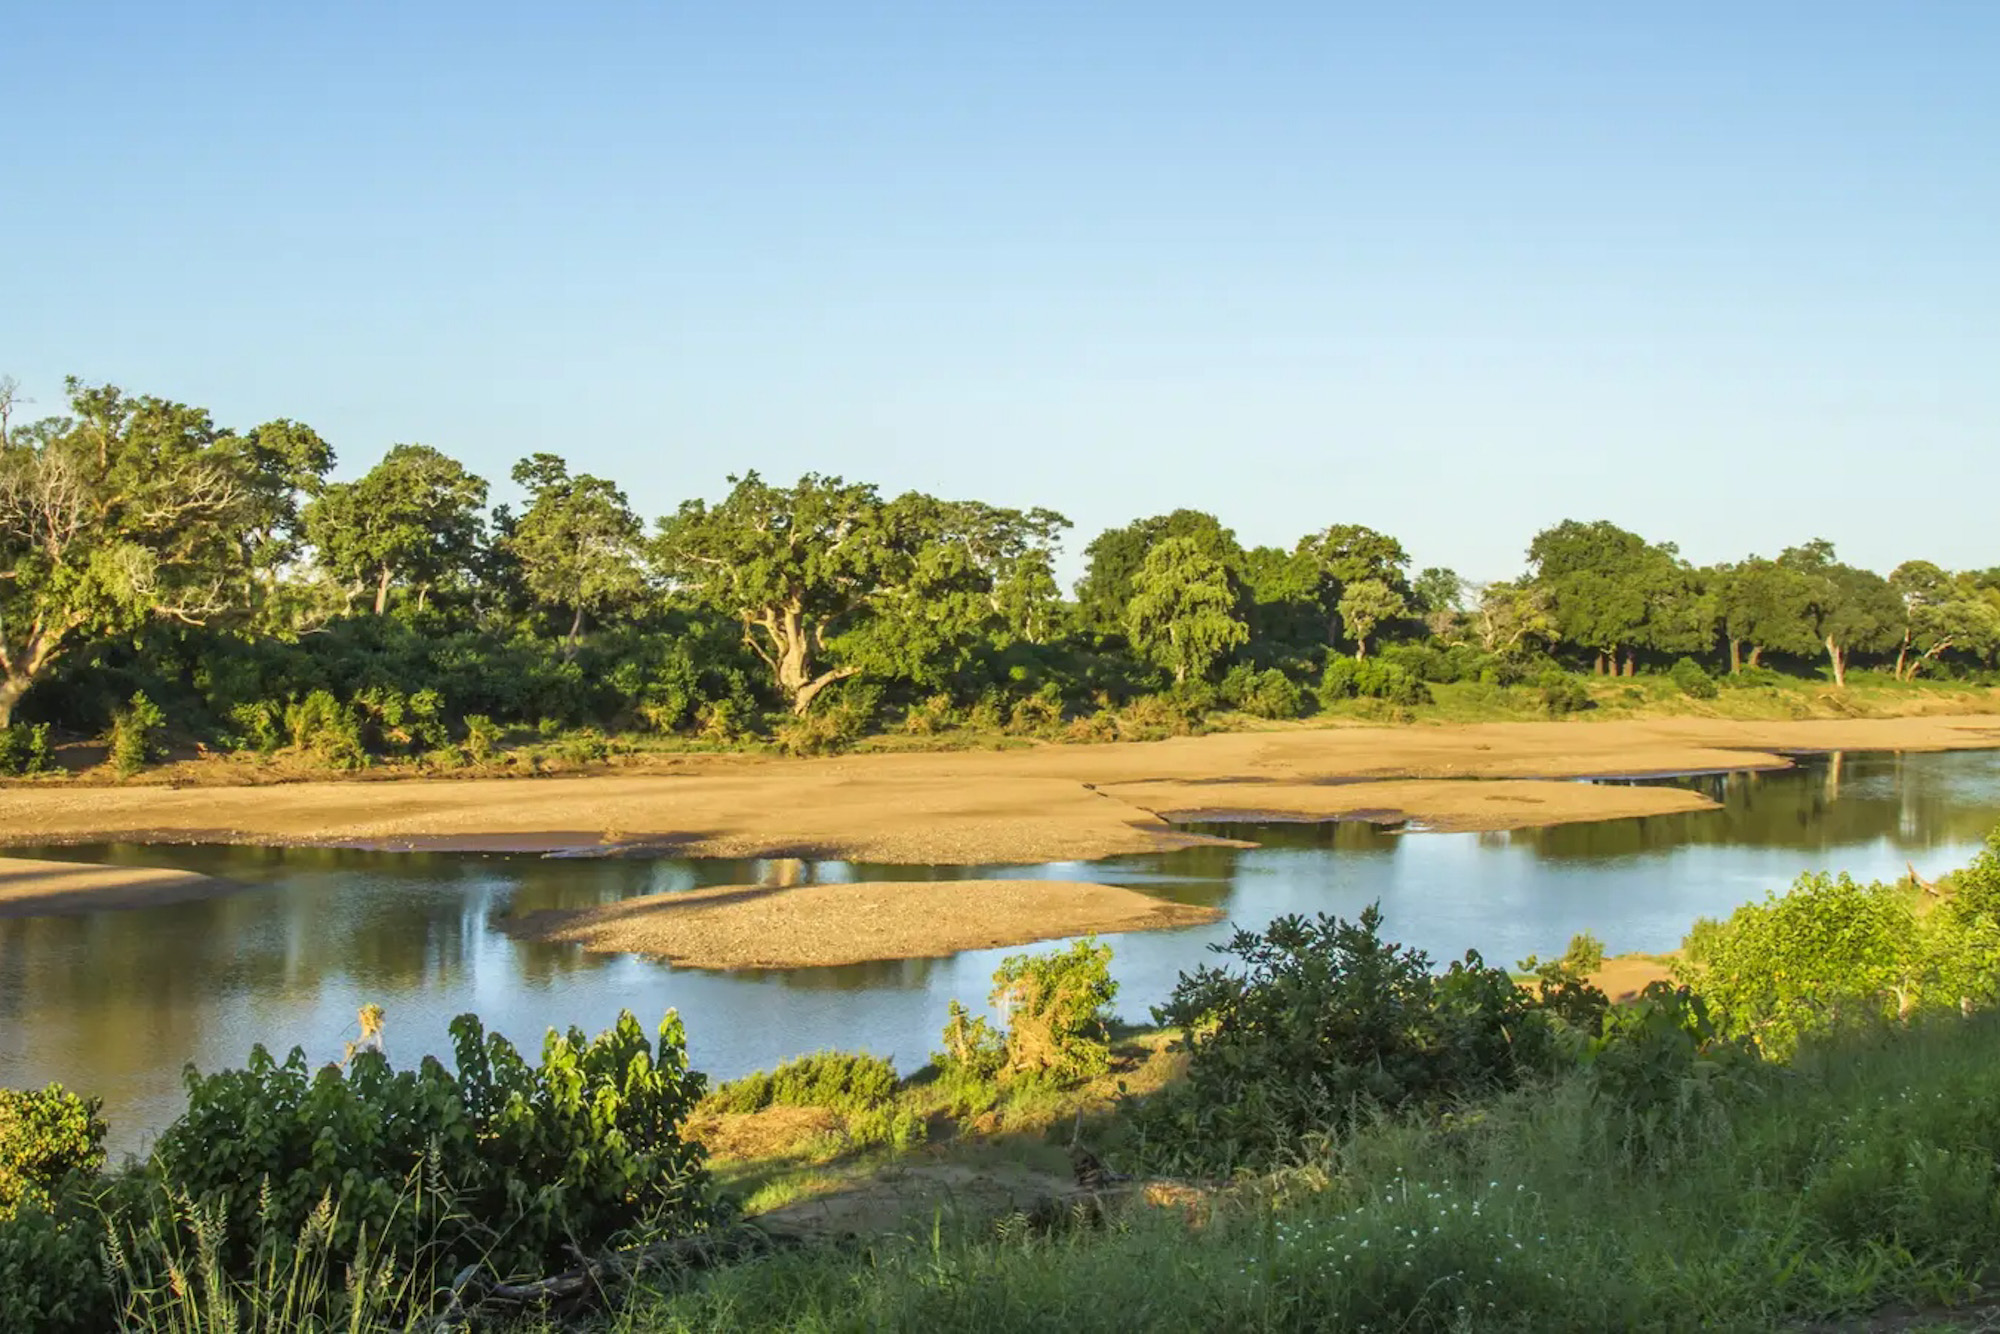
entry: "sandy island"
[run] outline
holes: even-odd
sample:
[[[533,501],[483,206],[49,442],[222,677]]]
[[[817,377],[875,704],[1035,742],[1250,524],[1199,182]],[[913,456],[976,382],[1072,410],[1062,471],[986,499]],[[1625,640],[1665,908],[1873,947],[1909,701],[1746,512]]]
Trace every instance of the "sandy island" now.
[[[0,859],[0,917],[62,915],[158,904],[208,897],[235,889],[229,882],[187,871],[6,857]]]
[[[593,951],[643,953],[685,967],[720,969],[806,967],[925,957],[1067,937],[1204,924],[1220,919],[1217,909],[1173,903],[1129,889],[1100,884],[1041,880],[976,880],[972,881],[886,881],[777,887],[738,885],[654,895],[577,910],[544,910],[500,923],[510,934],[543,941],[580,943]]]

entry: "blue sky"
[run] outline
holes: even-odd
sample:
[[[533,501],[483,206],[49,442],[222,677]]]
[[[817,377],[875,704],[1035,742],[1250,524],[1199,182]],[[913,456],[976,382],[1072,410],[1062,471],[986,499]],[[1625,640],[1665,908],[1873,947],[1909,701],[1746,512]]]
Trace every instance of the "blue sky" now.
[[[1616,519],[1706,562],[1823,535],[1860,562],[2000,566],[2000,4],[1957,2],[1418,5],[1083,3],[333,4],[16,5],[6,20],[0,368],[51,411],[66,373],[203,404],[236,427],[286,414],[332,439],[349,475],[398,440],[438,445],[493,479],[537,449],[620,480],[650,517],[748,467],[782,479],[810,470],[1068,513],[1077,535],[1184,504],[1214,510],[1248,542],[1285,542],[1335,521],[1398,533],[1417,559],[1485,578],[1515,573],[1533,530],[1565,517]]]

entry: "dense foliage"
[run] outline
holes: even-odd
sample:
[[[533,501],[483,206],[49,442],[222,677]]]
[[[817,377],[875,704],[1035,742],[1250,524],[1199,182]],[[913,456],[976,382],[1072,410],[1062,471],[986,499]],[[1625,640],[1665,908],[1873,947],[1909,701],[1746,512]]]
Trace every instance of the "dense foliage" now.
[[[703,1092],[704,1076],[688,1070],[680,1021],[670,1013],[652,1042],[628,1013],[597,1037],[549,1032],[539,1066],[468,1014],[453,1022],[454,1071],[427,1057],[417,1070],[394,1070],[378,1047],[363,1045],[342,1064],[312,1068],[296,1048],[282,1063],[256,1047],[246,1067],[205,1076],[189,1069],[187,1112],[162,1135],[150,1160],[96,1186],[85,1179],[103,1160],[95,1108],[54,1089],[0,1098],[0,1186],[22,1206],[0,1229],[0,1276],[20,1280],[0,1294],[8,1328],[100,1329],[168,1320],[198,1279],[214,1288],[196,1295],[210,1322],[239,1309],[267,1321],[273,1291],[312,1275],[316,1317],[431,1303],[454,1276],[539,1276],[618,1241],[683,1235],[708,1227],[719,1210],[700,1149],[680,1129]]]
[[[1109,972],[1111,948],[1088,938],[1048,954],[1007,956],[995,973],[990,1002],[1005,1018],[998,1029],[986,1017],[974,1017],[957,1000],[950,1003],[942,1050],[934,1058],[947,1079],[972,1084],[993,1080],[1028,1079],[1068,1084],[1104,1072],[1108,1059],[1110,1006],[1118,989]]]
[[[1550,1030],[1534,1001],[1505,971],[1486,966],[1474,951],[1437,973],[1426,954],[1382,939],[1380,909],[1372,905],[1353,923],[1332,916],[1278,918],[1263,932],[1240,931],[1214,950],[1235,957],[1239,971],[1204,966],[1183,976],[1155,1019],[1182,1032],[1190,1057],[1186,1079],[1136,1108],[1137,1123],[1150,1158],[1173,1166],[1225,1172],[1244,1166],[1268,1166],[1365,1113],[1429,1105],[1505,1088],[1549,1059]]]
[[[1415,563],[1394,536],[1339,522],[1284,546],[1245,547],[1217,517],[1190,509],[1133,521],[1087,542],[1083,576],[1068,599],[1053,575],[1067,521],[1056,512],[904,494],[814,473],[785,486],[745,473],[717,501],[689,500],[649,531],[618,485],[539,452],[511,469],[525,504],[489,506],[489,484],[437,448],[399,443],[353,480],[331,481],[335,450],[308,427],[285,419],[237,432],[195,407],[71,381],[66,414],[0,428],[0,775],[53,768],[55,740],[105,737],[114,771],[133,772],[173,747],[276,752],[347,769],[386,759],[443,767],[494,762],[508,745],[550,731],[674,735],[718,746],[760,737],[797,752],[837,749],[877,731],[930,734],[956,727],[1083,741],[1188,731],[1215,707],[1281,720],[1318,708],[1390,713],[1426,705],[1436,684],[1461,684],[1557,716],[1592,702],[1573,672],[1668,674],[1682,695],[1704,701],[1754,671],[1822,672],[1838,686],[1864,665],[1896,678],[1989,676],[2000,668],[2000,570],[1951,572],[1917,559],[1883,576],[1845,564],[1824,540],[1705,569],[1612,523],[1562,522],[1533,537],[1522,577],[1481,585]]]

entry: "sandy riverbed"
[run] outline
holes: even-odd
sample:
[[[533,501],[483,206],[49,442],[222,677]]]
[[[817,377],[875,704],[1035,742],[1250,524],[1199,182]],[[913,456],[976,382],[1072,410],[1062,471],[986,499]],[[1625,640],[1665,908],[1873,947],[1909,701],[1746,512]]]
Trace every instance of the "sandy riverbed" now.
[[[877,960],[945,956],[965,950],[1010,946],[1063,937],[1203,924],[1220,919],[1217,909],[1168,902],[1130,889],[1098,884],[1041,880],[866,882],[775,887],[739,885],[655,895],[577,910],[545,910],[501,923],[512,934],[543,941],[576,942],[596,951],[645,953],[687,967],[727,969],[825,966]]]
[[[29,784],[0,789],[0,844],[130,841],[310,844],[402,849],[641,851],[707,857],[823,857],[888,863],[1001,864],[1096,858],[1205,841],[1172,828],[1174,819],[1412,819],[1446,829],[1499,829],[1686,811],[1707,805],[1699,795],[1677,789],[1579,784],[1567,778],[1784,766],[1783,751],[2000,748],[2000,715],[1837,721],[1739,722],[1706,719],[1385,727],[1307,725],[1155,742],[984,752],[869,754],[805,760],[730,755],[672,757],[635,769],[582,777],[307,782],[253,787]]]

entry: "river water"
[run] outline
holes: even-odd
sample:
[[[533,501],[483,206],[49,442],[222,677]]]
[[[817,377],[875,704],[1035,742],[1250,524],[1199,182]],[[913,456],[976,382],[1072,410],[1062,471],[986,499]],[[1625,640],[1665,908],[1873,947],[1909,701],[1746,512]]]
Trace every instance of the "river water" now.
[[[1816,868],[1892,879],[1911,861],[1927,877],[1965,862],[2000,819],[2000,751],[1805,756],[1796,770],[1647,779],[1695,786],[1723,803],[1720,810],[1503,833],[1449,834],[1348,823],[1197,827],[1259,842],[1257,849],[1208,847],[1082,863],[980,868],[881,866],[836,862],[547,859],[529,856],[124,845],[16,850],[20,855],[186,868],[229,878],[245,888],[210,900],[70,916],[0,919],[0,1087],[58,1082],[103,1097],[114,1151],[138,1150],[182,1109],[181,1068],[241,1065],[253,1042],[335,1059],[367,1001],[386,1008],[386,1047],[399,1063],[444,1050],[448,1020],[469,1009],[532,1054],[548,1026],[602,1029],[625,1007],[650,1027],[668,1006],[684,1015],[694,1064],[724,1078],[820,1048],[867,1048],[913,1070],[929,1057],[951,998],[982,1004],[1003,950],[833,968],[711,973],[510,938],[495,923],[511,911],[580,906],[713,884],[1040,876],[1108,882],[1223,909],[1228,920],[1211,926],[1111,936],[1121,1015],[1139,1020],[1235,926],[1258,927],[1280,913],[1328,911],[1350,917],[1379,900],[1390,936],[1446,959],[1474,947],[1495,964],[1559,952],[1574,932],[1592,930],[1613,952],[1671,950],[1697,916],[1723,914]]]

